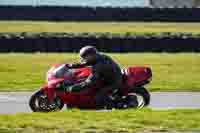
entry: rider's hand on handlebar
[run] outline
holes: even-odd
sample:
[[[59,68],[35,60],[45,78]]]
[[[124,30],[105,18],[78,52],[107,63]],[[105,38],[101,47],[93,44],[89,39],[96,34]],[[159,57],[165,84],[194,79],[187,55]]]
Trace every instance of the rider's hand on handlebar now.
[[[65,66],[69,69],[71,69],[73,65],[74,64],[65,64]]]

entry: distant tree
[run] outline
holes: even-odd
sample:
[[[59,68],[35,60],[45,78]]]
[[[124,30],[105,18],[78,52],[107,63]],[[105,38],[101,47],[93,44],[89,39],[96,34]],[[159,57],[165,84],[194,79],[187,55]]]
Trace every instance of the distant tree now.
[[[195,1],[195,5],[200,6],[200,0],[195,0],[194,3]]]
[[[200,7],[200,0],[188,0],[191,4],[189,4],[193,7]],[[166,3],[169,1],[167,0],[149,0],[150,5],[153,6],[157,5],[158,6],[159,1],[165,1]],[[173,0],[175,6],[176,4],[176,7],[178,2],[181,6],[183,4],[180,4],[180,0]],[[170,4],[172,2],[171,0]],[[169,4],[165,4],[167,5]],[[156,5],[156,3],[157,3],[157,4]],[[190,7],[190,6],[189,5],[189,7]],[[186,1],[186,0],[185,0],[185,1]]]

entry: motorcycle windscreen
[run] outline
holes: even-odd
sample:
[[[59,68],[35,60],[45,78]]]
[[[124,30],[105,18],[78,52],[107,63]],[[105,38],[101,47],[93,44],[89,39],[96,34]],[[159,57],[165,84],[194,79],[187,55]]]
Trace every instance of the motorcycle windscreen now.
[[[63,65],[58,65],[54,66],[51,68],[50,69],[47,73],[47,81],[49,81],[53,79],[60,78],[67,79],[71,79],[73,76],[73,72],[74,74],[73,69],[70,69],[65,66],[65,64],[61,64]]]

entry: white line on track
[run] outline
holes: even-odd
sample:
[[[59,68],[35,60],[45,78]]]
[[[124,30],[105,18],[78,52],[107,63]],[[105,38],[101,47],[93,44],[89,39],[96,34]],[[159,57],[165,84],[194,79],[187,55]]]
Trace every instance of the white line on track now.
[[[0,96],[0,102],[4,102],[17,101],[17,99],[9,96]]]

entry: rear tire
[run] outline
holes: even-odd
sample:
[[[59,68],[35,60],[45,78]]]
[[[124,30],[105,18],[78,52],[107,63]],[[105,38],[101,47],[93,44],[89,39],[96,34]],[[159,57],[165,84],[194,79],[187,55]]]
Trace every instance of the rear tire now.
[[[133,88],[131,92],[136,93],[137,96],[141,96],[143,99],[144,102],[143,105],[144,103],[143,107],[146,106],[148,106],[150,103],[150,97],[151,97],[149,92],[146,88],[142,87],[136,87],[134,88]]]
[[[138,104],[137,96],[133,95],[128,95],[126,98],[126,103],[128,108],[137,108],[139,103]]]
[[[48,104],[47,96],[45,95],[44,94],[40,89],[39,91],[35,92],[31,97],[29,101],[29,106],[33,112],[46,112],[59,111],[63,108],[64,104],[59,98],[55,98],[54,100],[56,101],[54,103],[56,104],[52,105]]]

